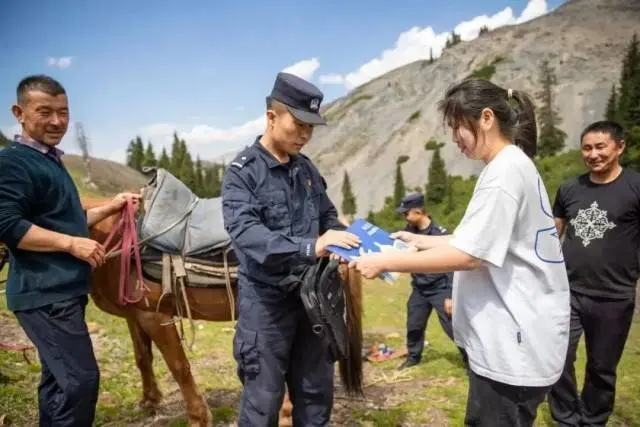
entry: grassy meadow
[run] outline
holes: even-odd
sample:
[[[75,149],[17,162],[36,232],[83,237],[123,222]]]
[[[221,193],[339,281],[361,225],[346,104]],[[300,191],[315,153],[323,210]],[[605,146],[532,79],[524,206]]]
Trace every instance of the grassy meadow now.
[[[441,329],[435,313],[430,318],[427,334],[430,344],[425,351],[421,365],[404,371],[396,371],[400,359],[366,364],[366,395],[364,400],[349,400],[337,391],[334,413],[334,425],[375,426],[458,426],[463,424],[467,387],[467,383],[457,351]],[[150,414],[138,409],[137,403],[141,396],[141,385],[125,320],[102,313],[91,302],[87,316],[102,376],[96,423],[100,426],[178,426],[187,425],[181,396],[158,351],[154,347],[154,365],[164,399],[158,413]],[[234,421],[240,388],[231,354],[232,323],[198,322],[195,347],[189,355],[193,373],[201,391],[206,396],[216,425],[229,425]],[[0,350],[0,416],[18,426],[34,426],[37,418],[37,400],[36,391],[39,378],[39,365],[34,351],[27,351],[31,364],[26,362],[21,353]],[[380,281],[365,282],[365,344],[385,343],[394,348],[403,346],[406,315],[406,303],[410,290],[405,276],[397,285],[391,286]],[[640,392],[640,325],[636,319],[619,370],[616,410],[610,426],[640,426],[640,408],[637,403]],[[0,342],[28,343],[11,313],[6,310],[5,298],[0,298]],[[546,404],[539,411],[537,426],[551,426]],[[577,367],[580,382],[584,369],[584,349],[581,345]]]

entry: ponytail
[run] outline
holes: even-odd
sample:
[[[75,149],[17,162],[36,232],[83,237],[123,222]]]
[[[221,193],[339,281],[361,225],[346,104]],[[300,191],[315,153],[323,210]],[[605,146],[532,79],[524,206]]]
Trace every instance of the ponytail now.
[[[521,91],[508,89],[508,98],[513,99],[516,104],[514,108],[515,120],[512,137],[514,144],[522,149],[525,154],[533,159],[537,153],[537,128],[534,105],[527,94]]]
[[[443,120],[449,124],[454,123],[469,123],[479,119],[481,113],[484,108],[491,108],[497,119],[501,132],[525,153],[528,157],[533,158],[537,153],[537,129],[534,106],[529,96],[521,91],[503,88],[487,80],[481,79],[466,79],[456,84],[447,90],[444,98],[439,103],[439,109],[443,115]]]

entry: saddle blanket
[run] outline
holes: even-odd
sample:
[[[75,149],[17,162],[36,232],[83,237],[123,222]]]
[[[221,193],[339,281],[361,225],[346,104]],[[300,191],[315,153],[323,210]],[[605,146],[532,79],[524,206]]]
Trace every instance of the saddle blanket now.
[[[222,212],[222,201],[221,197],[203,199],[198,197],[180,180],[163,168],[145,168],[143,172],[153,174],[148,184],[143,191],[144,213],[138,222],[138,232],[141,240],[149,239],[144,243],[163,252],[191,257],[200,257],[218,248],[230,245],[230,239],[224,227]]]

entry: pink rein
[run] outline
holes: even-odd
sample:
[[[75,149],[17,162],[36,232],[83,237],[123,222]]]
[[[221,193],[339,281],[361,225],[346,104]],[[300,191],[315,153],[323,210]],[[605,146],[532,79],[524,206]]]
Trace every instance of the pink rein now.
[[[143,299],[145,290],[149,290],[145,287],[142,271],[141,259],[135,220],[136,204],[129,197],[126,204],[121,211],[119,222],[111,231],[104,244],[105,251],[108,248],[112,240],[118,231],[121,231],[121,238],[106,255],[107,259],[111,258],[120,254],[120,272],[118,298],[119,305],[135,304]],[[134,258],[136,266],[137,286],[132,288],[131,281],[131,258],[132,254]],[[140,295],[136,299],[133,295],[138,288],[142,288]]]

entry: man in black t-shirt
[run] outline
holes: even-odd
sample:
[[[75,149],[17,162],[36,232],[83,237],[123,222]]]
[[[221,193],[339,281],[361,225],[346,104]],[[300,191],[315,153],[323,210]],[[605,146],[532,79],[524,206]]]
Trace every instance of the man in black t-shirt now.
[[[620,166],[619,159],[624,149],[624,129],[612,121],[600,121],[589,125],[581,134],[581,152],[589,173],[565,181],[558,190],[553,210],[558,232],[563,241],[563,249],[571,290],[571,304],[572,308],[570,340],[564,372],[547,396],[553,420],[560,425],[572,426],[587,425],[605,425],[613,410],[615,397],[616,371],[627,339],[634,311],[636,286],[639,272],[638,255],[640,240],[640,174]],[[578,343],[583,330],[586,336],[587,362],[584,386],[580,397],[576,385],[574,365]]]
[[[452,341],[453,337],[451,320],[445,309],[446,301],[452,298],[452,273],[444,274],[440,273],[434,274],[413,274],[411,277],[412,292],[407,304],[407,340],[408,358],[400,365],[400,369],[411,367],[420,362],[425,343],[425,335],[428,319],[433,309],[437,312],[442,328]],[[396,211],[404,216],[407,222],[406,231],[416,234],[429,235],[445,235],[447,230],[436,223],[424,210],[424,196],[419,193],[412,193],[403,198]]]

